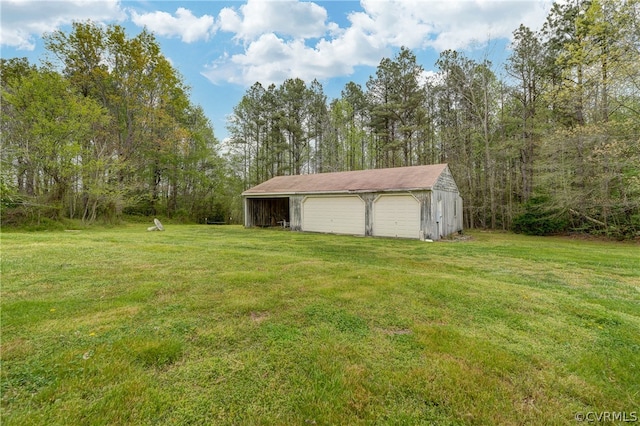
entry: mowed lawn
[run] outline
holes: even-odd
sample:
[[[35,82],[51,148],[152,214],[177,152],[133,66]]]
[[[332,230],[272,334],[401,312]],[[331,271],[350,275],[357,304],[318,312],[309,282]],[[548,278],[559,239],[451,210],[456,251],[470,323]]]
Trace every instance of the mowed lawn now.
[[[123,227],[40,233],[3,232],[1,236],[2,262],[2,425],[181,425],[185,424],[284,425],[576,424],[575,414],[610,412],[640,415],[640,248],[638,244],[520,236],[505,233],[473,232],[466,240],[431,243],[417,241],[299,233],[231,226],[168,225],[165,232],[146,232],[146,225],[128,225]]]

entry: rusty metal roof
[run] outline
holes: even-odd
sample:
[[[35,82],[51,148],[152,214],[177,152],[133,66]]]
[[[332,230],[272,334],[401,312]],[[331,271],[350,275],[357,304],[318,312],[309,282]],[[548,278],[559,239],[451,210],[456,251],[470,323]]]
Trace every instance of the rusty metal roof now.
[[[317,193],[366,192],[405,190],[432,189],[443,171],[447,168],[447,164],[436,164],[428,165],[354,171],[315,174],[284,176],[275,177],[243,192],[243,196],[255,195]]]

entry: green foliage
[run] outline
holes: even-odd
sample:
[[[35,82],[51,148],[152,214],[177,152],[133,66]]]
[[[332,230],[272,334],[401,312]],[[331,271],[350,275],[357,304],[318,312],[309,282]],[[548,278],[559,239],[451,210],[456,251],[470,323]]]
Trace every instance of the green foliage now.
[[[568,230],[569,222],[566,216],[561,211],[554,207],[553,201],[550,196],[543,195],[531,197],[528,202],[524,204],[524,211],[519,215],[514,218],[512,228],[513,232],[529,235],[536,235],[540,236],[558,234]]]
[[[30,232],[53,231],[61,231],[65,229],[64,224],[60,221],[51,219],[47,217],[39,217],[39,218],[21,221],[19,225],[20,229]]]
[[[209,121],[200,107],[191,105],[187,88],[178,73],[162,54],[154,36],[145,30],[130,39],[120,25],[103,26],[89,21],[73,23],[71,32],[56,31],[45,36],[45,48],[59,61],[38,69],[21,60],[2,61],[2,80],[3,174],[15,187],[19,195],[38,199],[38,203],[56,205],[60,218],[79,218],[88,224],[98,220],[115,223],[121,220],[123,213],[162,214],[170,217],[178,213],[190,220],[196,220],[200,211],[224,190],[226,169],[217,153],[218,145]]]
[[[401,47],[400,51],[393,59],[387,58],[382,59],[377,69],[375,79],[372,75],[367,82],[367,95],[370,111],[370,124],[375,142],[370,153],[374,167],[378,168],[402,165],[411,165],[418,147],[425,143],[420,139],[426,130],[426,114],[425,106],[427,93],[426,88],[421,82],[424,70],[422,66],[418,64],[415,54],[406,47]]]
[[[30,231],[55,230],[60,230],[66,228],[61,217],[61,209],[60,205],[40,202],[39,198],[22,196],[14,203],[6,207],[3,206],[1,213],[2,226],[22,229]]]
[[[18,191],[16,187],[6,178],[4,173],[0,173],[0,208],[3,211],[8,208],[15,208],[20,202],[20,196]]]
[[[233,117],[229,122],[230,144],[235,160],[236,173],[242,180],[243,190],[275,176],[286,174],[299,174],[303,172],[316,171],[323,166],[319,146],[324,137],[327,117],[326,97],[323,93],[321,84],[315,80],[309,85],[299,78],[286,79],[280,86],[271,85],[266,90],[260,83],[256,83],[248,90],[234,110]]]

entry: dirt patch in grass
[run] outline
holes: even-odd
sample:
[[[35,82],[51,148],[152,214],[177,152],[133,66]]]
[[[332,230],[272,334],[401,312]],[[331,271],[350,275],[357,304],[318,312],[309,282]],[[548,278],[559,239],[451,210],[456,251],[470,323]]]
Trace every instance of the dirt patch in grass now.
[[[270,317],[270,316],[269,312],[252,312],[254,311],[250,312],[250,317],[252,321],[259,324],[261,323]]]

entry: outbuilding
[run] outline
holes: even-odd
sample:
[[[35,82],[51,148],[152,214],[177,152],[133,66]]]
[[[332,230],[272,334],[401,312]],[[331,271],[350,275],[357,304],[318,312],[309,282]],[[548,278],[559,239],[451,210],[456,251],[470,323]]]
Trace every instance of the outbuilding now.
[[[429,165],[275,177],[243,192],[244,212],[244,223],[246,227],[284,226],[296,231],[437,240],[462,230],[463,219],[462,201],[456,184],[447,164]]]

